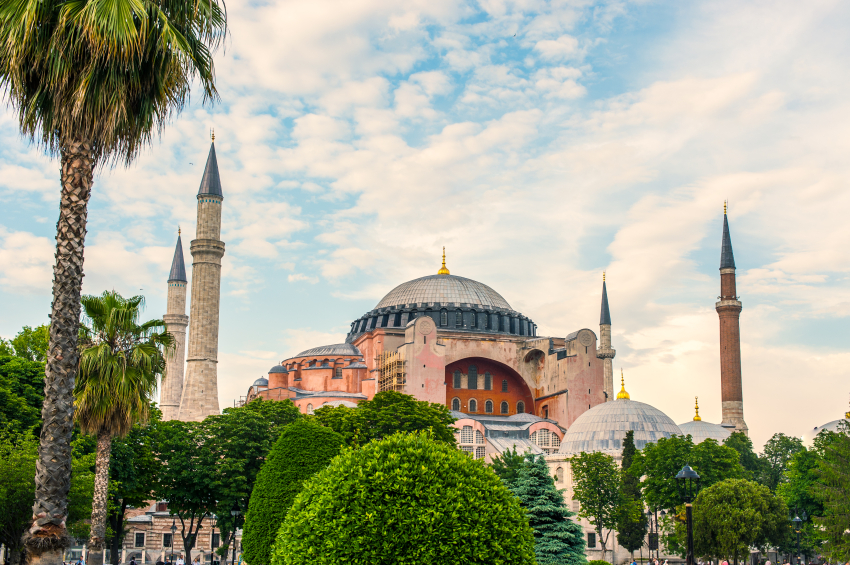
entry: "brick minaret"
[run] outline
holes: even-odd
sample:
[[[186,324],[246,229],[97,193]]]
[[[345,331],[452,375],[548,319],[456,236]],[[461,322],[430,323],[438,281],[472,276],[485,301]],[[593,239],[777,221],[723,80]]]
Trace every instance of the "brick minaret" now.
[[[186,291],[187,281],[183,253],[182,240],[178,229],[178,238],[168,281],[167,312],[163,319],[169,332],[174,336],[175,348],[172,354],[167,360],[166,373],[162,383],[160,402],[160,407],[163,413],[163,420],[177,420],[183,388],[185,353],[186,330],[189,318],[186,314]]]
[[[221,261],[226,247],[220,239],[221,213],[223,197],[214,144],[211,147],[197,198],[198,202],[196,239],[191,242],[190,249],[193,259],[189,337],[186,373],[180,407],[179,419],[185,421],[199,421],[210,415],[220,413],[217,386],[217,360],[220,296]]]
[[[748,429],[744,419],[743,408],[739,318],[742,308],[736,292],[736,271],[725,205],[720,269],[721,277],[721,298],[716,304],[716,310],[719,316],[720,328],[721,392],[722,394],[722,426],[747,433]]]
[[[613,373],[612,362],[616,352],[611,346],[611,320],[608,301],[605,274],[603,271],[603,284],[600,323],[600,331],[599,348],[597,351],[597,357],[603,359],[603,370],[604,377],[603,386],[606,397],[606,401],[610,401],[614,400],[613,386]]]

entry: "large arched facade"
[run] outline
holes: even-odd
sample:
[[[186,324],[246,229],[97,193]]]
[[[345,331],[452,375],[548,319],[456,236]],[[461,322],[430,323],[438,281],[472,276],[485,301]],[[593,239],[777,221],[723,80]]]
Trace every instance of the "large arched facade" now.
[[[446,389],[446,406],[451,410],[473,414],[487,414],[499,416],[507,416],[519,413],[534,413],[534,402],[532,393],[522,377],[514,370],[505,364],[481,357],[470,357],[450,363],[445,369]]]

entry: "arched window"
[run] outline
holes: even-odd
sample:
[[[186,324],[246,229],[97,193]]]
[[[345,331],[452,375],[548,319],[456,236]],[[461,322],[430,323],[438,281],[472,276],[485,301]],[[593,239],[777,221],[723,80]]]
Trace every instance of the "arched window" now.
[[[442,310],[440,314],[440,322],[441,326],[445,326],[448,324],[447,319],[447,312],[446,310]]]
[[[564,472],[562,467],[558,467],[556,470],[556,480],[558,483],[562,483],[564,479]]]
[[[492,390],[492,377],[490,373],[489,372],[485,372],[484,377],[484,390]]]
[[[474,365],[470,365],[468,369],[468,389],[474,390],[478,388],[477,385],[477,367]]]
[[[486,450],[484,446],[477,446],[475,449],[475,458],[477,459],[481,459],[485,457],[485,454]]]
[[[460,327],[463,325],[463,321],[462,312],[458,310],[456,313],[456,322],[455,320],[456,327]]]
[[[549,411],[548,406],[544,406],[542,410],[542,418],[547,419],[549,418]]]
[[[508,382],[507,380],[503,380],[502,383],[502,392],[508,392]]]
[[[458,398],[453,398],[452,401],[451,405],[451,409],[454,411],[459,411],[461,410],[461,406],[460,399]]]
[[[468,425],[464,425],[461,431],[461,437],[460,444],[469,444],[473,443],[473,428]]]
[[[525,406],[523,401],[519,401],[517,404],[517,413],[519,413],[520,414],[525,412]]]
[[[500,405],[500,410],[501,414],[508,414],[509,412],[509,407],[508,402],[504,401],[502,401]]]
[[[493,412],[493,403],[490,399],[485,402],[485,413],[489,413],[488,414]]]
[[[308,404],[307,407],[307,414],[313,414],[313,406],[312,404]]]
[[[469,402],[469,412],[477,412],[477,401],[474,399],[470,399]]]
[[[459,370],[455,370],[453,376],[453,386],[456,390],[461,388],[461,373]]]
[[[473,312],[471,312],[471,321],[470,326],[474,328],[476,327],[476,314],[473,310]]]
[[[483,329],[489,329],[489,320],[490,316],[487,313],[483,314]]]

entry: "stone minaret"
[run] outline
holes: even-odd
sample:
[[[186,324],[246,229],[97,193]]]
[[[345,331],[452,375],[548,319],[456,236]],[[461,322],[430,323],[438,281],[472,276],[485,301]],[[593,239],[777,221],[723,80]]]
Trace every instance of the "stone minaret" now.
[[[722,394],[722,426],[747,433],[748,429],[744,419],[743,408],[739,318],[742,308],[736,292],[736,270],[731,241],[725,203],[720,270],[721,276],[721,298],[716,304],[716,310],[719,316],[720,328],[721,392]]]
[[[174,336],[175,348],[171,356],[167,359],[166,374],[162,383],[160,399],[160,407],[163,413],[163,420],[173,420],[178,418],[180,404],[183,387],[185,354],[186,330],[189,318],[186,314],[186,291],[187,281],[183,253],[182,240],[178,229],[178,238],[168,281],[167,312],[163,319],[169,332]]]
[[[178,419],[185,421],[200,421],[211,414],[220,414],[217,384],[217,360],[220,296],[221,261],[226,247],[220,239],[221,213],[223,196],[213,139],[198,195],[196,239],[191,242],[190,251],[193,257],[189,337],[186,371]]]
[[[606,396],[606,401],[610,401],[614,400],[613,386],[613,372],[612,361],[617,352],[611,347],[611,320],[607,294],[607,288],[605,278],[605,273],[603,273],[603,284],[600,323],[600,334],[599,347],[597,351],[597,357],[603,359],[604,381],[603,385]]]

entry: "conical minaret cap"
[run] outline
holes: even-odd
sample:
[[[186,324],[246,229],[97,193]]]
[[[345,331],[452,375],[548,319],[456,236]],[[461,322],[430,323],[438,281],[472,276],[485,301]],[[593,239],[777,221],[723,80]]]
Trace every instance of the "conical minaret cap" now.
[[[735,268],[735,264],[729,229],[727,214],[724,212],[723,234],[722,239],[722,251],[721,256],[720,269]]]
[[[187,282],[187,279],[183,254],[182,241],[179,232],[177,241],[168,282],[176,281],[183,282]]]
[[[607,293],[607,288],[605,280],[605,276],[603,273],[603,282],[602,297],[601,308],[600,325],[611,325],[611,319],[608,300]]]
[[[222,189],[216,155],[214,142],[212,143],[199,189],[198,196],[205,195],[209,195],[223,197]]]

